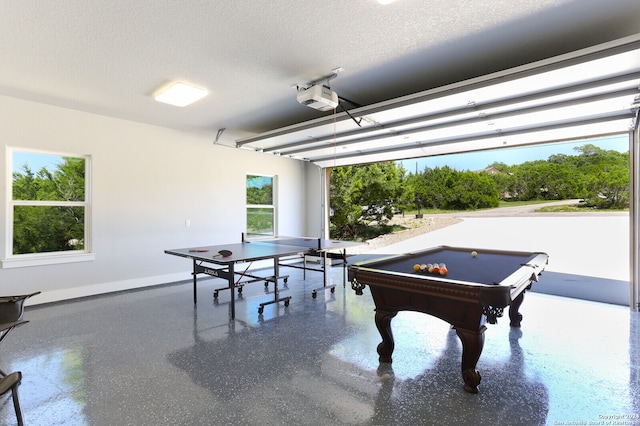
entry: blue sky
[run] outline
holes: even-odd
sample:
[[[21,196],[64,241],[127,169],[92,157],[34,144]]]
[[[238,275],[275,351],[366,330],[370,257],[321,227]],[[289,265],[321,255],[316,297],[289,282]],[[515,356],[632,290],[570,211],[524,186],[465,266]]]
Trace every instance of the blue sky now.
[[[273,183],[273,179],[272,177],[264,176],[253,175],[247,175],[252,177],[250,179],[248,176],[247,183],[247,187],[251,187],[262,188],[266,186],[267,185],[272,185]]]
[[[22,172],[22,167],[24,164],[28,164],[32,172],[37,173],[42,167],[46,167],[50,171],[55,171],[58,164],[62,162],[62,156],[34,153],[29,153],[14,151],[12,159],[12,166],[13,172]]]
[[[446,166],[458,170],[480,170],[495,162],[500,162],[510,165],[520,164],[527,161],[542,160],[547,160],[551,155],[556,154],[578,155],[574,148],[588,144],[592,144],[606,150],[613,150],[621,152],[629,152],[629,135],[620,135],[600,138],[540,145],[527,147],[468,153],[445,155],[400,161],[408,172],[415,173],[417,168],[418,173],[424,171],[425,167],[433,168]]]

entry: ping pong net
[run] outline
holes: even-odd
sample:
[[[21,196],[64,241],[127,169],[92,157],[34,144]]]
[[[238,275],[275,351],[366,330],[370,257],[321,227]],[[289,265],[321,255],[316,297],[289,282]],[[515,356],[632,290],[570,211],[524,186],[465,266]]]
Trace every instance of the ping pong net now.
[[[320,238],[303,237],[281,236],[255,236],[249,237],[243,233],[242,238],[242,242],[252,242],[275,245],[283,245],[307,249],[314,250],[322,250],[322,239]]]

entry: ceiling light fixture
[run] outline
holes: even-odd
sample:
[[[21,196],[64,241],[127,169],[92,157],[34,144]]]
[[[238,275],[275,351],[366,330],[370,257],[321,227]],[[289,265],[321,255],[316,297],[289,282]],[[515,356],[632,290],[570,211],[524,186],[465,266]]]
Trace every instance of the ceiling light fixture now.
[[[207,90],[184,83],[179,82],[175,82],[164,87],[157,92],[154,98],[157,101],[180,107],[186,106],[195,102],[208,94]]]
[[[392,3],[396,0],[377,0],[377,2],[381,5],[387,5]]]

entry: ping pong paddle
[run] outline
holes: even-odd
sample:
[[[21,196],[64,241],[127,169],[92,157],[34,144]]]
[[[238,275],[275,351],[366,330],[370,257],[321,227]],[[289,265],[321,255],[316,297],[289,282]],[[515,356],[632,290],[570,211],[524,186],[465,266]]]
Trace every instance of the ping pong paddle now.
[[[227,257],[231,256],[232,254],[233,253],[229,250],[227,250],[223,249],[223,250],[218,251],[218,253],[213,255],[214,258],[218,256]]]

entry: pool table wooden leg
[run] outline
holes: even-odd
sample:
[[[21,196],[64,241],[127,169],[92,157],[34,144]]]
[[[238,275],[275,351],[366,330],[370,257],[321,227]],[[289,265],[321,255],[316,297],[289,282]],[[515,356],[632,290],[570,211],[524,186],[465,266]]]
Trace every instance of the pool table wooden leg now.
[[[510,326],[513,327],[520,327],[521,325],[522,316],[519,312],[519,309],[523,302],[525,292],[524,291],[518,295],[511,303],[509,308]]]
[[[379,355],[379,362],[392,363],[392,355],[394,348],[394,341],[391,329],[391,319],[396,316],[398,312],[387,312],[376,309],[375,318],[375,324],[382,338],[382,342],[377,347],[377,351]]]
[[[481,376],[478,370],[476,370],[476,366],[482,351],[484,343],[484,332],[486,328],[483,324],[479,330],[467,330],[456,327],[456,332],[462,343],[463,348],[461,368],[462,372],[462,376],[465,383],[464,390],[470,393],[477,394],[479,385],[481,380]]]

